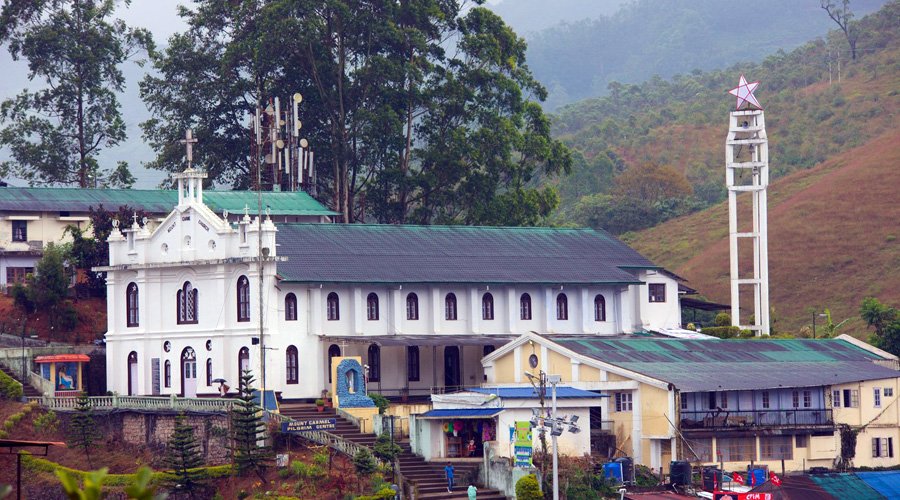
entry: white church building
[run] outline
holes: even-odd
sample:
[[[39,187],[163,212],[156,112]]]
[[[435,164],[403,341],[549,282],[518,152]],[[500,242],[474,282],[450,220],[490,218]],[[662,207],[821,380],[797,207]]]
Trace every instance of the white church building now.
[[[480,358],[523,333],[598,335],[619,335],[681,326],[677,279],[607,233],[588,229],[293,223],[276,223],[264,214],[251,217],[249,208],[238,222],[230,222],[203,203],[202,174],[190,168],[178,175],[178,203],[162,222],[140,225],[136,219],[109,238],[110,265],[95,269],[108,272],[107,384],[118,394],[204,396],[217,394],[219,377],[235,388],[242,369],[251,369],[260,387],[264,352],[266,389],[280,392],[283,399],[312,399],[329,387],[331,357],[360,356],[367,367],[370,391],[402,399],[482,384],[485,375]]]

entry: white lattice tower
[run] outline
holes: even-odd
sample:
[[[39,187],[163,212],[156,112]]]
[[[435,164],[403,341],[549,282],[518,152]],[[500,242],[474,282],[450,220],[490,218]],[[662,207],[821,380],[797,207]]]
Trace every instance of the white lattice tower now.
[[[726,182],[728,191],[729,217],[731,304],[732,324],[743,329],[751,329],[758,335],[770,335],[769,310],[767,220],[767,188],[769,179],[768,146],[763,109],[745,109],[730,112],[729,132],[726,143]],[[741,321],[740,292],[741,288],[752,288],[753,324],[745,324]],[[751,219],[748,230],[746,221],[738,219],[737,196],[745,192],[750,194],[752,204]],[[752,245],[752,276],[742,276],[739,271],[749,268],[738,250],[741,241],[750,241]]]

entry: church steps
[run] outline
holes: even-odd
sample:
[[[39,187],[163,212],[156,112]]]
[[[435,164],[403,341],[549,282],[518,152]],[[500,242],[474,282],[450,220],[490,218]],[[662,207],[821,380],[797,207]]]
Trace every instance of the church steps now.
[[[416,485],[419,499],[438,500],[467,499],[466,491],[468,483],[464,484],[471,472],[476,472],[479,464],[471,463],[454,464],[457,486],[451,494],[446,491],[446,478],[443,468],[446,464],[442,462],[428,462],[412,452],[408,441],[397,442],[402,451],[397,459],[400,470],[405,480]],[[335,418],[336,428],[328,431],[346,440],[370,448],[374,447],[377,436],[372,433],[363,433],[353,424],[341,416],[332,408],[326,408],[321,412],[313,404],[282,404],[279,412],[283,415],[298,421]],[[479,500],[498,500],[507,498],[497,490],[479,488],[478,496]]]
[[[23,387],[23,393],[25,397],[35,397],[39,398],[43,395],[29,383],[25,383],[22,381],[20,376],[18,376],[10,370],[4,366],[0,365],[0,371],[3,371],[4,373],[20,383]]]

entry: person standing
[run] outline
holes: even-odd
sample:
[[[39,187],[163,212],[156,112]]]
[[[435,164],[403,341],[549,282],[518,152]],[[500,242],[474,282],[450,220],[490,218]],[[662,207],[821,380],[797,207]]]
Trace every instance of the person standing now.
[[[472,483],[470,483],[467,492],[469,500],[476,500],[477,493],[477,489],[475,485]]]
[[[448,492],[452,491],[454,479],[454,468],[452,464],[448,462],[444,469],[446,475],[448,487]]]

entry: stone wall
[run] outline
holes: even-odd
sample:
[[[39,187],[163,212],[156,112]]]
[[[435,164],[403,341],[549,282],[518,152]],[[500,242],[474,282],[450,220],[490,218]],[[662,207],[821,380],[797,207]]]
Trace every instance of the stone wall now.
[[[174,431],[176,417],[180,414],[173,412],[142,412],[127,410],[119,410],[109,412],[95,411],[95,419],[98,428],[108,443],[122,442],[135,446],[146,446],[163,456],[167,444]],[[207,465],[221,465],[230,462],[230,454],[227,448],[230,422],[227,414],[210,414],[193,413],[185,415],[187,421],[194,429],[195,436],[200,445],[200,451]],[[73,414],[70,412],[59,412],[60,418],[66,420]]]

